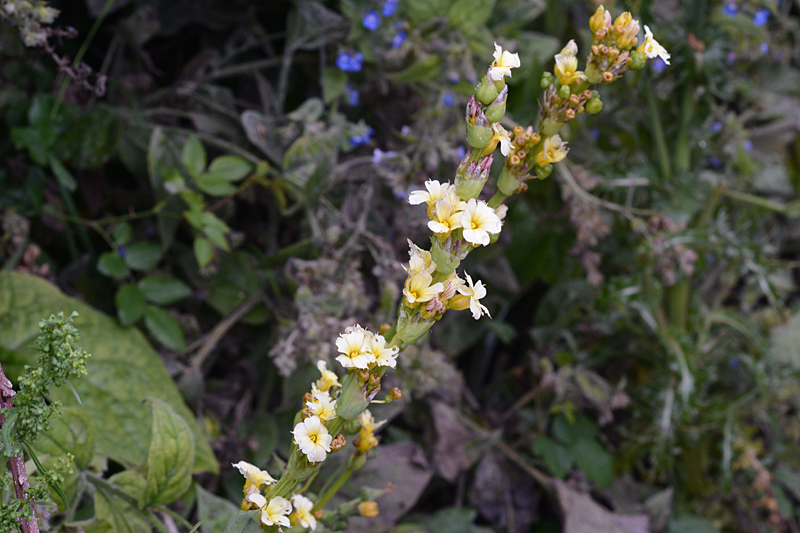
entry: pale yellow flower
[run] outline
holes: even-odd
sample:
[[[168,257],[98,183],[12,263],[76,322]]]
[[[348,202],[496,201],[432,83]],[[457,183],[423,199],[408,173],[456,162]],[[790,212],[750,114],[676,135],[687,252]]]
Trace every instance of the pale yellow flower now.
[[[410,275],[425,272],[432,273],[436,268],[435,263],[432,262],[432,257],[430,252],[417,247],[410,239],[408,240],[410,261],[408,268],[404,267],[405,269]]]
[[[426,271],[422,271],[415,274],[410,274],[405,283],[403,293],[406,299],[406,303],[411,306],[419,303],[429,301],[442,291],[444,285],[440,282],[432,284],[432,275]]]
[[[374,335],[371,340],[369,349],[370,353],[374,356],[377,366],[388,366],[392,368],[396,368],[396,360],[399,350],[397,346],[386,348],[386,339],[381,335]]]
[[[443,237],[449,235],[453,230],[461,227],[460,218],[460,214],[456,212],[456,207],[451,203],[441,199],[434,203],[434,219],[428,222],[428,227],[435,233]]]
[[[312,414],[323,420],[332,420],[336,415],[336,400],[332,400],[327,391],[314,396],[313,401],[308,401],[306,404]]]
[[[499,81],[503,80],[505,76],[512,77],[511,68],[517,68],[521,65],[519,57],[517,53],[511,53],[507,51],[503,51],[501,46],[495,42],[494,60],[487,73],[487,78],[491,81]]]
[[[492,146],[491,152],[493,149],[499,141],[501,152],[504,156],[508,156],[512,148],[510,136],[499,122],[492,125],[493,132],[492,141],[489,146]]]
[[[328,391],[332,386],[341,387],[338,377],[333,371],[327,370],[325,361],[320,360],[317,364],[317,367],[321,373],[321,377],[315,384],[320,391]]]
[[[249,490],[253,487],[257,490],[263,485],[269,485],[274,483],[277,481],[266,472],[251,464],[243,461],[231,465],[238,470],[246,478],[244,489],[245,494],[248,494]]]
[[[327,455],[330,451],[330,445],[333,438],[317,416],[312,416],[297,424],[292,432],[294,436],[294,440],[300,449],[307,457],[309,461],[314,463],[324,461]]]
[[[281,497],[276,497],[267,502],[266,498],[260,494],[248,495],[248,500],[261,508],[261,520],[264,525],[268,526],[277,525],[287,527],[291,526],[288,516],[292,508],[288,500]]]
[[[660,57],[668,66],[670,64],[669,60],[671,56],[662,45],[661,45],[654,39],[651,31],[647,25],[644,26],[645,32],[645,39],[643,44],[637,48],[637,52],[645,54],[648,58]]]
[[[535,160],[538,165],[543,167],[551,163],[556,163],[564,159],[568,153],[568,149],[565,141],[562,140],[558,134],[545,139],[542,150],[536,155]]]
[[[568,44],[564,47],[560,53],[555,56],[555,63],[554,72],[555,76],[559,78],[561,85],[569,85],[577,80],[581,80],[585,78],[583,72],[577,71],[578,61],[576,56],[578,51],[577,45],[575,44],[574,40],[570,40]]]
[[[386,419],[376,423],[374,417],[369,410],[370,409],[366,409],[359,415],[358,420],[362,427],[368,431],[373,432],[380,427],[386,423]]]
[[[465,271],[466,284],[458,288],[459,293],[470,298],[469,306],[475,320],[479,319],[484,313],[491,318],[491,316],[488,310],[484,305],[480,303],[480,300],[486,296],[486,288],[480,280],[473,285],[472,278]]]
[[[317,528],[316,519],[312,513],[313,503],[309,498],[299,494],[295,494],[291,499],[293,510],[293,514],[302,526],[308,528],[313,531]]]
[[[346,332],[342,334],[337,338],[336,343],[337,348],[342,355],[337,356],[336,360],[342,364],[345,368],[355,368],[364,369],[368,368],[369,364],[375,362],[374,356],[367,351],[368,343],[368,337],[370,333],[359,326],[353,328],[347,328]]]
[[[417,205],[424,202],[429,204],[441,199],[449,196],[455,193],[455,189],[453,185],[448,183],[441,184],[438,180],[429,180],[425,182],[426,191],[421,190],[413,191],[409,194],[408,200],[411,205]]]
[[[493,209],[489,207],[485,202],[470,198],[461,214],[462,218],[461,223],[463,230],[463,236],[466,241],[474,245],[488,245],[490,242],[490,234],[500,233],[502,224],[500,220]]]

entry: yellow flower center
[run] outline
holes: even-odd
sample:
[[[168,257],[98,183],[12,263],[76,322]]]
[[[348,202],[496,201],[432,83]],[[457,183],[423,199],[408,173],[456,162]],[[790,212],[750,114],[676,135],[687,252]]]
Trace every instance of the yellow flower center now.
[[[479,226],[473,221],[471,221],[470,224],[470,228],[474,230],[475,229]]]
[[[318,442],[317,441],[318,436],[317,434],[313,434],[308,436],[309,440],[310,440],[314,443]]]

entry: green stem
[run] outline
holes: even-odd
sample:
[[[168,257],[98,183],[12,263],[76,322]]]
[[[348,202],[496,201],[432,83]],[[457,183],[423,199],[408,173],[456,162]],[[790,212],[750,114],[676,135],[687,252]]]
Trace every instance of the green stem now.
[[[317,501],[312,509],[312,513],[322,509],[336,494],[346,482],[349,478],[354,470],[352,467],[348,467]]]
[[[685,332],[688,324],[688,309],[690,298],[690,279],[684,279],[669,288],[666,293],[667,299],[667,309],[670,324],[681,332]]]
[[[488,206],[495,209],[501,205],[501,204],[509,197],[498,191],[488,202]]]
[[[680,128],[677,140],[675,154],[675,169],[680,174],[685,173],[690,167],[690,160],[691,152],[689,146],[689,136],[688,131],[694,111],[694,97],[693,99],[694,90],[692,84],[687,84],[684,88],[681,111],[680,124]]]
[[[659,116],[655,98],[652,89],[646,90],[649,109],[651,117],[653,133],[654,138],[658,152],[659,162],[661,169],[661,176],[663,180],[669,179],[671,175],[671,166],[670,159],[661,121]]]

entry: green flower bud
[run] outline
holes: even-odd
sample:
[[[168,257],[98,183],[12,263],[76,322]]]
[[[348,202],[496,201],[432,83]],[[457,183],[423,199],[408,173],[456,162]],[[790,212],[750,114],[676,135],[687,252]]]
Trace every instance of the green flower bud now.
[[[635,51],[631,51],[628,61],[628,68],[631,70],[640,70],[645,66],[647,58],[645,54],[640,52]]]
[[[478,163],[470,161],[471,157],[468,153],[462,161],[457,170],[455,178],[455,185],[457,194],[461,200],[466,201],[473,198],[477,198],[480,194],[488,177],[493,161],[493,155],[491,154],[481,159]],[[438,266],[443,265],[439,261],[435,261]]]
[[[552,164],[548,164],[543,167],[535,166],[535,173],[538,179],[543,180],[547,178],[552,174],[553,168]],[[337,412],[338,414],[338,409]]]
[[[345,377],[342,386],[341,393],[337,401],[336,414],[344,420],[354,420],[368,407],[369,403],[379,391],[381,387],[377,387],[367,393],[368,384],[359,382],[355,373],[351,373]]]
[[[549,137],[554,135],[558,133],[565,123],[554,120],[555,119],[546,118],[541,121],[540,126],[540,132],[543,137]]]
[[[585,75],[589,84],[594,85],[599,84],[603,82],[603,71],[600,70],[595,63],[589,62],[584,72]]]
[[[544,72],[540,81],[540,86],[542,89],[546,89],[551,86],[554,80],[554,75],[549,72]]]
[[[506,85],[494,101],[484,109],[484,114],[487,120],[491,123],[499,122],[504,116],[506,109],[506,103],[508,92],[508,88]]]
[[[497,181],[497,188],[503,195],[508,196],[514,195],[519,188],[520,184],[518,178],[504,167]]]
[[[592,114],[596,114],[600,112],[603,108],[603,104],[599,97],[594,97],[588,101],[585,105],[585,109],[587,113]]]
[[[471,96],[467,105],[466,122],[466,136],[468,144],[473,148],[484,149],[490,144],[493,136],[493,131],[490,124],[486,118],[482,109],[475,96]]]
[[[567,85],[563,85],[559,88],[558,92],[559,96],[564,99],[568,99],[571,95],[571,90],[569,86]]]
[[[478,101],[485,105],[488,105],[495,100],[503,87],[498,88],[495,83],[491,81],[484,75],[484,77],[476,88],[475,95]]]

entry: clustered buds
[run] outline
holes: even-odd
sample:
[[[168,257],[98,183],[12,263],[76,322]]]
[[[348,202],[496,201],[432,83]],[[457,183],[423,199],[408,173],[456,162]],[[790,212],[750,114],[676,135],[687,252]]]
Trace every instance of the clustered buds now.
[[[53,23],[60,12],[59,10],[46,6],[44,2],[33,2],[26,0],[5,0],[0,8],[0,16],[11,21],[18,27],[24,43],[28,47],[40,46],[46,43],[50,30],[45,26]]]

